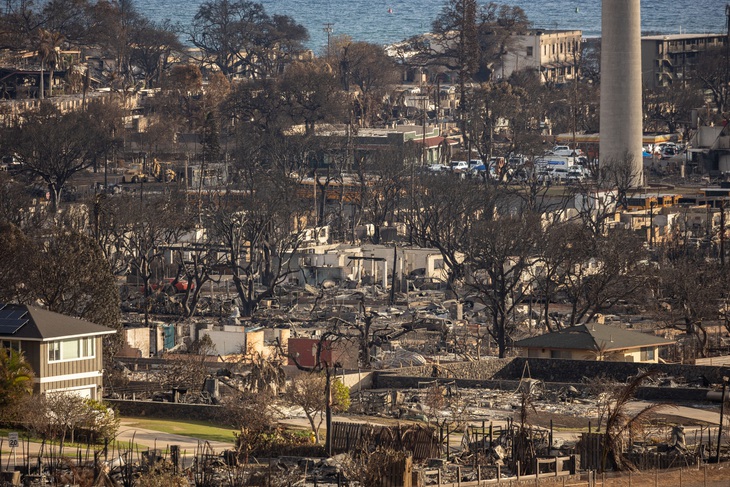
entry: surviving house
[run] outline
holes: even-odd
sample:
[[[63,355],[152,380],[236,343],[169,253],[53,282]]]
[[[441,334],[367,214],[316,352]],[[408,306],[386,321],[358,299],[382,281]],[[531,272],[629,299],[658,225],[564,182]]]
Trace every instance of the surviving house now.
[[[22,351],[35,374],[34,381],[34,392],[43,394],[51,392],[72,392],[84,397],[96,399],[101,398],[103,368],[102,353],[102,339],[105,335],[114,334],[115,330],[86,321],[26,305],[0,304],[0,346]]]
[[[531,358],[543,358],[629,362],[658,363],[658,352],[660,347],[673,344],[674,341],[648,334],[623,329],[616,326],[589,323],[571,327],[558,331],[520,340],[514,343],[515,348],[520,349],[521,355]]]

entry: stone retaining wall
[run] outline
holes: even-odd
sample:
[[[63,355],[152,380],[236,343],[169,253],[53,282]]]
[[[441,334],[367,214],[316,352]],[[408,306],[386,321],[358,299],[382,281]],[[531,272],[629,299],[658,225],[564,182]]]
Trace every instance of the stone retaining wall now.
[[[145,417],[149,417],[188,420],[186,419],[220,422],[222,409],[221,406],[198,404],[188,404],[164,402],[152,401],[139,401],[108,399],[104,401],[109,404],[117,410],[122,416]]]
[[[621,362],[586,361],[551,359],[539,359],[518,357],[505,359],[492,358],[478,362],[465,362],[442,364],[435,367],[433,365],[376,371],[374,379],[374,387],[380,388],[385,376],[391,375],[427,378],[436,377],[444,378],[483,380],[518,380],[522,377],[530,377],[547,382],[570,383],[579,383],[599,377],[623,382],[642,371],[655,369],[666,375],[693,381],[704,381],[714,384],[722,383],[722,376],[730,376],[730,367],[685,365],[679,364],[656,364]]]
[[[702,382],[703,378],[711,384],[721,384],[723,376],[730,376],[730,367],[684,365],[682,364],[655,364],[619,362],[584,361],[552,359],[528,359],[520,357],[512,360],[491,377],[495,379],[519,379],[523,372],[527,373],[528,367],[530,377],[548,382],[584,382],[584,378],[592,378],[603,377],[622,382],[628,378],[637,375],[640,371],[657,370],[662,374],[692,381]]]

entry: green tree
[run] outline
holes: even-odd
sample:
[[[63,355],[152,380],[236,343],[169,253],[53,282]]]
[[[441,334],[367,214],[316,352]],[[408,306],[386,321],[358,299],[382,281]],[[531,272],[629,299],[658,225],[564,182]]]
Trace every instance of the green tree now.
[[[34,373],[30,365],[26,360],[23,353],[17,350],[0,346],[0,417],[9,417],[7,410],[23,398],[23,397],[32,394]]]

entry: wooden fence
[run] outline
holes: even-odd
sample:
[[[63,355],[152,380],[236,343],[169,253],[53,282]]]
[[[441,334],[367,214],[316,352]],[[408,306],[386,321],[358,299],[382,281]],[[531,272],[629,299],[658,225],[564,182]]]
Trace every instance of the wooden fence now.
[[[605,436],[601,433],[582,433],[580,443],[580,470],[602,470],[602,461],[603,438]]]
[[[509,477],[502,477],[501,466],[475,466],[477,481],[461,481],[462,475],[462,466],[456,466],[456,474],[457,482],[442,484],[443,473],[441,469],[426,470],[421,472],[424,476],[435,477],[436,485],[443,487],[475,487],[484,485],[501,484],[511,484],[512,481],[527,481],[532,479],[536,481],[546,478],[565,477],[576,474],[576,468],[577,464],[575,455],[561,457],[541,458],[536,459],[534,467],[536,474],[528,475],[522,475],[519,473],[523,470],[517,461],[516,470],[516,475]],[[484,475],[491,470],[496,470],[494,475]]]

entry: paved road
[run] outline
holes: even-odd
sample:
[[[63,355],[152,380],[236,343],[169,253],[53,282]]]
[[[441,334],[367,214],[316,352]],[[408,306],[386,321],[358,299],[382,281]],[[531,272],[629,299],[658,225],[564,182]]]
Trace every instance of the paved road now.
[[[200,448],[205,447],[206,443],[217,452],[228,449],[234,448],[233,436],[230,442],[209,441],[201,440],[187,436],[146,429],[136,426],[134,421],[122,420],[117,438],[120,441],[125,442],[132,441],[140,445],[165,450],[170,445],[176,445],[180,446],[181,451],[187,451],[191,454]]]
[[[187,436],[167,433],[136,427],[133,421],[122,420],[117,439],[124,444],[131,441],[139,446],[133,453],[135,459],[144,451],[148,449],[158,449],[164,452],[168,450],[170,445],[179,445],[184,467],[190,465],[196,453],[201,452],[209,446],[217,453],[234,448],[233,438],[231,442],[212,441],[208,442]],[[41,446],[40,443],[32,442],[28,445],[24,445],[15,452],[18,464],[22,463],[23,452],[28,450],[31,456],[37,456]],[[4,467],[9,461],[12,468],[14,460],[8,447],[7,439],[4,438],[0,455]],[[58,446],[47,445],[44,456],[57,456]],[[77,448],[64,447],[64,455],[77,455]],[[108,452],[109,460],[118,455],[124,447]],[[88,452],[81,450],[82,459],[86,459],[87,454],[93,456],[93,451]]]
[[[672,405],[666,405],[659,410],[659,414],[664,414],[702,421],[714,425],[719,425],[720,421],[720,416],[719,411],[710,411],[703,409],[686,406]],[[653,403],[646,401],[633,401],[628,406],[629,412],[634,413]]]

